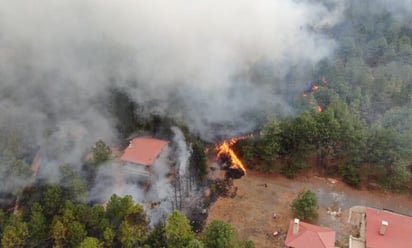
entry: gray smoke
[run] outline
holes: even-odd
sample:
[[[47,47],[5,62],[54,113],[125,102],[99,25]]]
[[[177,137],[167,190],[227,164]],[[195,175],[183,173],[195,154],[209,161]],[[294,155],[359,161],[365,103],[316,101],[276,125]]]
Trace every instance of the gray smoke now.
[[[281,81],[292,67],[297,71],[329,55],[334,43],[319,33],[312,32],[310,28],[332,25],[339,19],[340,13],[330,11],[321,4],[290,1],[201,1],[189,2],[181,0],[166,3],[162,1],[122,1],[122,3],[95,1],[59,1],[43,0],[30,3],[26,1],[0,1],[1,17],[0,25],[2,46],[1,53],[1,92],[5,93],[1,106],[7,103],[11,113],[30,113],[23,124],[35,119],[33,125],[38,128],[36,135],[41,136],[47,126],[53,133],[60,132],[57,138],[66,139],[78,130],[91,130],[90,126],[97,127],[99,136],[110,129],[110,122],[99,103],[105,100],[108,85],[114,84],[125,89],[133,98],[150,112],[172,115],[184,119],[191,128],[201,134],[209,128],[207,124],[231,121],[262,104],[272,105],[283,102],[280,96],[272,93],[278,88],[292,87],[299,82],[287,82]],[[264,79],[254,82],[252,77],[259,65],[266,65]],[[2,115],[12,115],[7,111],[2,111]],[[66,128],[60,122],[69,123]],[[18,115],[13,122],[18,122]]]
[[[404,21],[409,22],[412,26],[412,19],[411,15],[412,11],[412,0],[379,0],[377,1],[372,3],[370,6],[374,8],[381,8],[380,10],[388,11],[396,18],[400,21]]]
[[[177,127],[173,127],[171,128],[174,133],[174,142],[177,146],[177,149],[176,154],[178,155],[177,157],[178,175],[182,177],[186,177],[188,172],[188,165],[191,152],[188,147],[183,132]]]
[[[173,141],[176,148],[172,149],[168,146],[164,148],[160,155],[150,167],[150,177],[143,177],[138,172],[140,166],[132,164],[123,165],[120,161],[112,161],[101,167],[96,178],[94,186],[90,193],[91,202],[107,202],[113,194],[121,196],[131,195],[135,201],[143,204],[150,219],[152,225],[164,220],[172,211],[180,206],[180,201],[184,201],[188,191],[186,187],[186,178],[188,162],[190,154],[182,132],[178,127],[173,127],[172,130],[175,134]],[[142,182],[145,181],[146,186],[140,186],[136,184],[138,180]],[[170,172],[174,170],[176,174]]]
[[[123,89],[146,112],[137,114],[158,114],[177,119],[187,125],[191,131],[211,141],[217,134],[230,135],[250,131],[257,125],[255,115],[265,115],[279,109],[287,113],[293,113],[293,109],[286,103],[288,98],[306,87],[312,67],[320,60],[330,55],[336,45],[333,40],[323,35],[321,31],[339,22],[342,17],[344,6],[340,1],[330,1],[333,5],[326,5],[312,1],[274,0],[230,0],[186,1],[182,0],[162,1],[125,0],[120,2],[93,0],[46,0],[32,1],[16,0],[12,1],[0,0],[0,129],[18,131],[22,140],[32,144],[33,150],[39,149],[44,165],[38,175],[56,182],[57,166],[68,164],[78,169],[87,151],[99,138],[110,144],[118,140],[111,115],[108,111],[108,88],[115,87]],[[223,125],[228,128],[216,130],[216,125]]]

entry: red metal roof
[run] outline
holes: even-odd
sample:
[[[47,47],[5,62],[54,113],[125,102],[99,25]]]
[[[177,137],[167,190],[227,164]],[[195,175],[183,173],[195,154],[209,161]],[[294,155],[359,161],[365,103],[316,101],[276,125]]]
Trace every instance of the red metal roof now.
[[[287,236],[285,241],[285,245],[289,247],[298,248],[335,248],[335,241],[336,231],[326,228],[314,225],[300,221],[299,224],[299,230],[298,234],[294,235],[293,230],[294,220],[291,220],[289,226]]]
[[[139,137],[133,139],[130,144],[125,150],[123,155],[119,158],[123,161],[148,166],[152,165],[159,155],[164,147],[170,142],[162,140],[146,137]]]
[[[370,208],[366,208],[366,247],[369,248],[408,248],[412,247],[412,218],[407,216],[402,215],[386,211]],[[379,232],[381,227],[382,221],[387,221],[388,225],[384,234],[385,235],[380,235]]]

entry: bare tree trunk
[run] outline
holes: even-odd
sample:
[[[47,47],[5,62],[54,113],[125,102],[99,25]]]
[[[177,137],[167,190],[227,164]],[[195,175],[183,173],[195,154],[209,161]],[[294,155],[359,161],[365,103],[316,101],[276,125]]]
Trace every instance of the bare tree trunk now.
[[[185,194],[186,192],[186,197],[189,197],[190,189],[190,175],[186,175],[188,176],[185,176],[185,181],[186,185],[185,190],[186,190]]]
[[[174,209],[177,209],[178,204],[177,189],[177,182],[175,179],[174,186],[174,192],[175,200]]]
[[[179,210],[181,210],[182,206],[182,189],[181,178],[179,175],[178,179],[179,187]]]

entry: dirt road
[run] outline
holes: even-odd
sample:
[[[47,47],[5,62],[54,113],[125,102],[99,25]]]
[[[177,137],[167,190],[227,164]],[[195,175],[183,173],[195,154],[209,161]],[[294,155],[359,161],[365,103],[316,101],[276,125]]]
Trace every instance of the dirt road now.
[[[279,175],[264,175],[250,170],[247,175],[233,183],[238,187],[237,194],[234,198],[220,198],[209,210],[208,222],[217,219],[225,221],[235,227],[238,231],[239,236],[243,239],[252,239],[257,247],[262,248],[282,247],[289,221],[293,217],[290,211],[290,204],[301,189],[309,189],[317,193],[319,204],[319,219],[314,223],[336,230],[338,243],[342,247],[347,246],[348,235],[356,232],[356,228],[347,223],[348,209],[356,205],[364,205],[379,208],[387,208],[399,212],[412,215],[412,197],[408,195],[399,195],[374,191],[352,189],[340,181],[316,176],[306,176],[291,180]],[[327,207],[335,209],[341,208],[343,214],[339,217],[328,215]],[[276,230],[281,234],[275,237],[271,234]],[[275,212],[277,217],[273,218]]]

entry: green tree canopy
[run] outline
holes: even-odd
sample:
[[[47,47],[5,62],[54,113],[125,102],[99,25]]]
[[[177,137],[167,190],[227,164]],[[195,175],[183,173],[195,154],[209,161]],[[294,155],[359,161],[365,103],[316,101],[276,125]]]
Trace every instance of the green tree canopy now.
[[[232,248],[236,246],[237,239],[236,234],[236,230],[231,226],[230,225],[218,220],[213,220],[207,227],[204,231],[203,236],[203,240],[207,248]]]
[[[147,238],[145,242],[145,244],[150,246],[152,248],[160,248],[167,247],[167,239],[165,231],[165,227],[162,225],[155,227],[150,233]]]
[[[246,240],[242,242],[241,245],[242,248],[255,248],[255,245],[253,241],[249,240]]]
[[[118,227],[123,220],[127,214],[128,210],[134,205],[133,200],[131,196],[126,196],[122,198],[114,194],[110,199],[107,204],[106,209],[106,215],[109,220],[114,227]]]
[[[203,242],[199,240],[195,239],[193,239],[193,241],[192,239],[186,247],[187,248],[205,248],[205,246]]]
[[[50,230],[52,239],[54,240],[54,245],[57,247],[61,247],[66,244],[67,234],[67,229],[65,225],[59,220],[55,220],[52,225]]]
[[[72,167],[69,165],[65,165],[61,167],[60,166],[60,171],[62,179],[61,184],[66,188],[68,192],[66,193],[65,197],[69,199],[72,199],[78,202],[85,203],[87,200],[87,189],[86,184],[84,180],[80,175],[78,172],[74,171]],[[71,195],[66,195],[69,194]]]
[[[201,182],[205,181],[207,174],[207,164],[205,152],[205,148],[202,142],[198,140],[196,140],[196,141],[192,143],[192,152],[189,161],[190,170],[195,174],[197,178],[199,178]]]
[[[4,229],[1,241],[2,247],[7,248],[17,248],[22,247],[20,248],[26,247],[29,237],[29,232],[27,223],[22,221],[20,217],[13,215],[10,218],[9,223]]]
[[[294,215],[298,218],[306,221],[310,221],[316,219],[318,216],[318,208],[317,197],[315,193],[309,190],[302,190],[298,195],[298,197],[292,202],[291,207]]]
[[[59,186],[55,185],[52,185],[48,186],[46,191],[44,194],[42,201],[41,201],[45,216],[49,219],[52,219],[54,215],[58,214],[63,206],[64,202],[62,190]]]
[[[142,244],[145,239],[148,232],[148,219],[145,211],[142,205],[138,204],[134,204],[132,197],[128,195],[122,198],[114,194],[109,201],[106,208],[106,216],[112,226],[117,238],[124,246],[129,247]],[[109,235],[106,237],[110,238]]]
[[[35,203],[31,208],[31,213],[30,218],[28,224],[29,231],[30,241],[31,246],[38,246],[44,243],[47,239],[48,238],[49,226],[45,217],[43,213],[43,210],[39,203]]]
[[[77,221],[73,221],[72,223],[69,223],[68,228],[68,241],[71,247],[75,247],[79,245],[87,236],[87,230],[86,230],[84,225]]]
[[[76,247],[79,248],[97,248],[101,247],[101,245],[98,239],[93,237],[87,237]]]
[[[105,144],[105,142],[101,140],[100,140],[96,142],[92,149],[92,156],[93,154],[92,160],[92,164],[97,165],[98,165],[110,159],[112,154],[111,150],[109,146]]]
[[[90,209],[90,213],[87,219],[87,224],[89,232],[89,235],[94,236],[102,235],[105,229],[109,226],[109,222],[106,216],[105,210],[103,206],[99,205],[95,205]]]
[[[190,241],[194,239],[194,234],[191,228],[189,221],[185,215],[179,211],[175,210],[167,219],[166,225],[165,229],[166,233],[168,247],[173,248],[183,247],[188,245]]]
[[[261,168],[265,172],[272,172],[275,168],[275,162],[279,155],[280,149],[280,142],[281,138],[280,134],[281,132],[281,128],[280,124],[278,120],[272,117],[266,124],[263,128],[261,132],[261,138],[255,144],[256,148],[255,154],[258,154],[261,161]]]
[[[106,227],[103,232],[103,236],[104,244],[105,247],[113,247],[115,235],[115,233],[110,227]]]
[[[129,221],[123,221],[120,225],[118,235],[120,241],[123,246],[124,247],[129,248],[138,246],[143,243],[146,237],[146,231],[141,229],[139,226],[133,225],[129,223],[127,222]],[[147,228],[146,226],[145,229]]]

